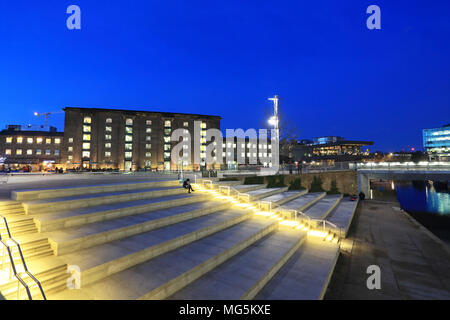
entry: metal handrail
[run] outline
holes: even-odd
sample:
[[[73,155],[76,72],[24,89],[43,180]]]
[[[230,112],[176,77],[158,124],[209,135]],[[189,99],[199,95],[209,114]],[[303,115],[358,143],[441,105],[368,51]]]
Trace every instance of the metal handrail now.
[[[4,221],[5,225],[8,235],[9,239],[3,240],[0,232],[0,242],[7,251],[10,259],[10,279],[11,277],[11,271],[13,271],[15,276],[18,281],[18,285],[17,296],[19,299],[20,292],[20,288],[19,284],[22,284],[26,290],[29,300],[33,300],[32,297],[31,291],[27,283],[23,280],[20,272],[18,272],[15,264],[14,257],[13,253],[10,246],[5,240],[9,240],[17,247],[23,267],[24,271],[23,273],[29,276],[37,285],[39,289],[44,300],[47,300],[43,289],[41,284],[29,271],[24,258],[22,250],[19,243],[11,237],[11,234],[8,223],[5,217],[0,215],[0,218]],[[3,251],[2,260],[2,266],[3,268],[4,259],[5,255]]]

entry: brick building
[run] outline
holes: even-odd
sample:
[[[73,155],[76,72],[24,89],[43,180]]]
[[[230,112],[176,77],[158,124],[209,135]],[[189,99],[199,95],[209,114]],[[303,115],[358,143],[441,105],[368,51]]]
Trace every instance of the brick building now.
[[[61,163],[61,154],[63,143],[63,139],[64,133],[55,131],[57,130],[51,127],[48,131],[39,131],[27,130],[21,126],[11,125],[6,128],[8,129],[0,131],[0,170],[21,170],[24,168],[29,168],[33,171],[39,171],[53,168]]]
[[[179,165],[171,161],[171,149],[175,143],[170,141],[172,131],[181,128],[189,132],[192,138],[191,142],[193,148],[194,130],[194,121],[201,122],[201,146],[204,150],[206,143],[206,129],[214,128],[219,129],[221,117],[217,116],[177,113],[110,109],[86,108],[80,108],[64,107],[65,115],[64,145],[62,152],[62,162],[67,169],[79,168],[133,170],[141,169],[176,170]],[[201,165],[190,165],[184,164],[184,168],[188,170],[199,170]],[[194,158],[191,154],[191,164]]]

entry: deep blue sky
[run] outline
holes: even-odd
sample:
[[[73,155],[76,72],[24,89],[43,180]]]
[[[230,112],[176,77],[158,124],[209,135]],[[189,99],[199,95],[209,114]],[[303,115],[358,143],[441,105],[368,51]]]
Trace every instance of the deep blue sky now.
[[[421,129],[450,123],[450,0],[342,1],[330,0],[312,1],[284,0],[174,1],[129,0],[125,1],[86,0],[64,0],[26,1],[17,0],[0,2],[0,102],[1,112],[0,125],[38,123],[44,120],[33,117],[32,112],[55,111],[65,106],[110,107],[164,111],[215,114],[223,116],[222,127],[227,128],[259,128],[270,105],[266,98],[278,93],[283,99],[282,107],[286,116],[297,123],[301,139],[324,135],[340,135],[350,139],[375,140],[374,150],[394,151],[410,147],[421,147]],[[66,27],[66,8],[71,4],[80,5],[82,12],[82,31],[69,31]],[[372,4],[380,5],[382,14],[382,30],[369,31],[366,27],[366,8]],[[63,114],[51,117],[52,124],[63,130]]]

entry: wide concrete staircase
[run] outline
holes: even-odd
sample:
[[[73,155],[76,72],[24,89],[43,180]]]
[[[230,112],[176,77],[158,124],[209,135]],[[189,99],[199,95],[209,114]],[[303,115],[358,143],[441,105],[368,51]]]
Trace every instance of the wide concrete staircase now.
[[[11,194],[14,200],[0,205],[11,231],[11,237],[19,242],[29,270],[40,282],[48,299],[254,299],[322,299],[339,253],[339,239],[327,229],[327,237],[314,238],[314,223],[304,224],[301,218],[309,212],[312,220],[325,219],[336,222],[345,210],[340,206],[342,196],[327,196],[323,193],[308,194],[307,190],[289,191],[285,188],[268,188],[264,185],[242,185],[235,182],[195,185],[196,192],[189,194],[181,188],[178,181],[158,181],[81,187],[69,187],[47,190],[20,190]],[[13,277],[0,277],[0,292],[7,299],[27,298],[23,293],[18,297],[17,282]],[[283,290],[291,285],[290,277],[297,279],[294,270],[302,274],[304,281],[297,281],[305,295],[298,295],[297,289]],[[33,299],[42,298],[35,286],[32,290]],[[231,189],[219,189],[219,185],[232,187],[233,195],[229,196]],[[1,268],[8,270],[10,263],[6,262]],[[79,289],[69,289],[70,285],[77,285]],[[18,255],[14,261],[20,266]],[[276,294],[280,289],[284,295]],[[2,238],[8,238],[3,231]]]

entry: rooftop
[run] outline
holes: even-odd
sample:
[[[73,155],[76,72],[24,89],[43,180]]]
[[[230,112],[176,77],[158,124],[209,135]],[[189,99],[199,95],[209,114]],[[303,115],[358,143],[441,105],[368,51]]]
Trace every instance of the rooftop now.
[[[69,110],[88,112],[116,112],[132,114],[138,113],[155,114],[160,114],[163,116],[168,116],[168,117],[176,115],[183,115],[203,117],[207,118],[211,118],[222,119],[222,117],[214,115],[206,115],[198,114],[184,113],[174,112],[156,111],[138,110],[118,109],[96,108],[73,107],[66,107],[62,109],[65,111],[71,111]]]

